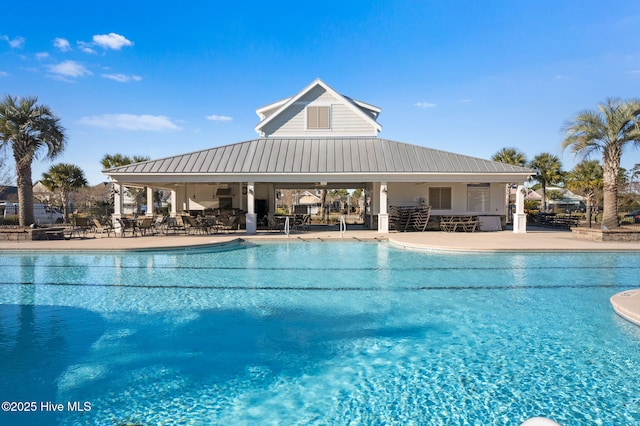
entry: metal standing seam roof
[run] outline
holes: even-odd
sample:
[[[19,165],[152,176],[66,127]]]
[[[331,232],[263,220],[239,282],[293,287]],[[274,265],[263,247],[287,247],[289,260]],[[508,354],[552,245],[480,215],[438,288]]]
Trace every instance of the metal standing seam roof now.
[[[160,159],[137,163],[105,170],[106,174],[312,174],[378,173],[382,174],[424,173],[498,174],[535,174],[531,169],[473,157],[375,137],[345,138],[293,138],[261,138]]]

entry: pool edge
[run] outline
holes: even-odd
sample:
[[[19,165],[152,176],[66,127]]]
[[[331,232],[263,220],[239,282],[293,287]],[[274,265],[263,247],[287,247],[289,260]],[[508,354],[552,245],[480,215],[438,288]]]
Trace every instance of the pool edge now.
[[[614,295],[610,298],[610,302],[615,312],[624,319],[636,325],[640,326],[640,289],[633,289],[620,292]]]

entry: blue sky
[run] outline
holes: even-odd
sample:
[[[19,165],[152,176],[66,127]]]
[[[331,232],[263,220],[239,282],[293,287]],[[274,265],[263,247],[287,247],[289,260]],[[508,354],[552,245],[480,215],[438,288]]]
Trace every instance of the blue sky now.
[[[640,2],[614,1],[366,1],[274,2],[161,1],[56,2],[38,1],[6,3],[0,16],[0,95],[36,96],[59,116],[69,138],[65,154],[53,161],[36,161],[33,166],[34,182],[54,163],[67,162],[81,166],[92,185],[105,180],[99,161],[106,154],[142,155],[159,158],[256,138],[257,108],[297,93],[318,77],[338,92],[382,108],[380,137],[485,158],[505,147],[517,147],[530,159],[544,151],[560,156],[566,170],[577,162],[571,153],[560,150],[562,124],[583,109],[592,109],[608,97],[632,98],[640,96]],[[628,148],[623,157],[623,166],[629,168],[640,161],[639,151]]]

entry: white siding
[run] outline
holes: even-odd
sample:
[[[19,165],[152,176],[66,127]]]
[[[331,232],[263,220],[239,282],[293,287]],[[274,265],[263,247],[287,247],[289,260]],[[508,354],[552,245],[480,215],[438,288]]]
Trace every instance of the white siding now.
[[[428,187],[448,187],[452,188],[452,210],[432,210],[432,214],[437,215],[475,214],[490,215],[505,215],[505,186],[501,183],[492,183],[490,187],[490,210],[486,212],[471,212],[467,210],[467,183],[435,183],[431,184],[411,183],[396,183],[390,182],[388,185],[388,206],[403,206],[420,205],[422,198],[429,206],[428,191]]]
[[[321,87],[317,86],[283,111],[263,128],[266,137],[305,136],[305,137],[376,136],[378,131],[370,122],[355,112],[341,100],[336,99],[333,95]],[[305,108],[309,105],[316,106],[331,106],[330,129],[314,129],[310,130],[306,128]]]

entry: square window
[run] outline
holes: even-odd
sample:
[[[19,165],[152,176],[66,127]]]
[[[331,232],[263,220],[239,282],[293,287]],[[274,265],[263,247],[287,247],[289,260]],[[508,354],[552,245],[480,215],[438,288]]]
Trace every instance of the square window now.
[[[490,212],[490,183],[482,183],[480,184],[467,184],[467,205],[468,211],[473,212]]]
[[[307,106],[307,129],[330,129],[330,106]]]
[[[451,210],[452,202],[451,197],[452,191],[451,187],[429,187],[429,203],[434,210]]]

